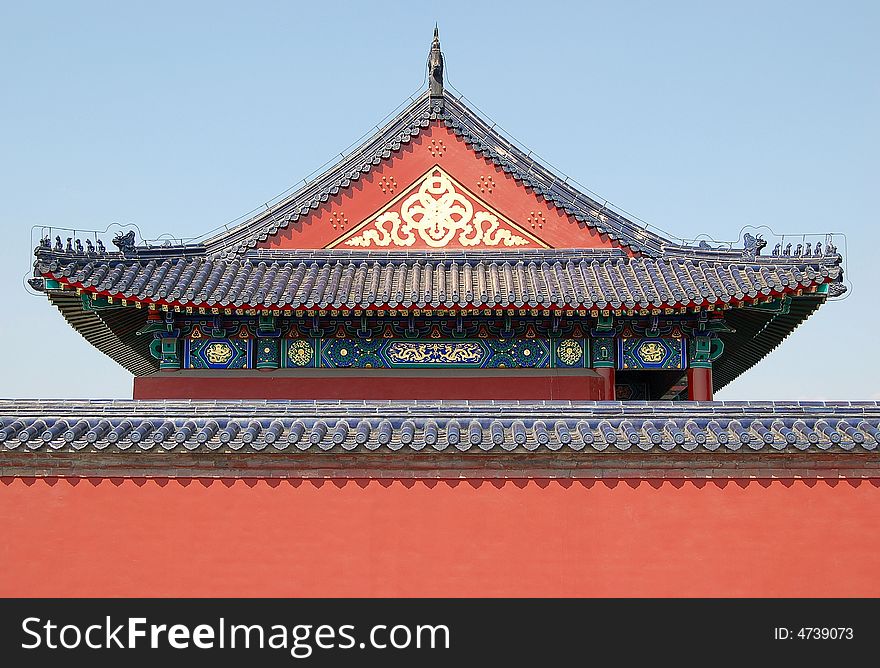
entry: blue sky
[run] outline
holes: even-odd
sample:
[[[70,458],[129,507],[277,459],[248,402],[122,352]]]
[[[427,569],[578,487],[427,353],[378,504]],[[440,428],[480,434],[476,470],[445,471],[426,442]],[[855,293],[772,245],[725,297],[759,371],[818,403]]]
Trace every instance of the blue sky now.
[[[742,227],[765,225],[777,233],[845,233],[847,276],[854,288],[846,299],[826,305],[765,360],[717,395],[718,399],[880,399],[876,272],[880,93],[880,2],[743,2],[731,3],[575,2],[310,3],[214,2],[7,2],[0,4],[0,68],[3,90],[0,112],[0,269],[6,287],[0,337],[5,356],[0,397],[131,397],[131,375],[83,341],[44,298],[27,294],[22,280],[30,273],[32,225],[104,230],[113,223],[136,224],[146,237],[198,235],[261,205],[332,159],[424,84],[424,65],[435,20],[439,22],[449,82],[483,113],[555,167],[624,209],[677,236],[736,240]]]

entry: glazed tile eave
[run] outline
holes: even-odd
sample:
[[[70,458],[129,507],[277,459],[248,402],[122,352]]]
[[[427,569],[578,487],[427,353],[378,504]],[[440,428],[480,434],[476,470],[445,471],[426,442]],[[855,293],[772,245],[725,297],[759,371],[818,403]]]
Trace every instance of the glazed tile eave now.
[[[285,308],[444,307],[552,307],[631,309],[681,305],[725,304],[812,289],[826,283],[839,285],[843,275],[838,256],[794,263],[728,262],[672,258],[616,257],[562,249],[553,253],[525,251],[513,254],[467,254],[447,256],[413,254],[402,257],[336,255],[326,252],[302,253],[276,259],[267,253],[237,261],[205,257],[102,260],[44,253],[38,257],[34,273],[89,292],[141,302],[217,307]]]
[[[427,453],[564,451],[569,452],[643,452],[875,453],[880,439],[880,405],[876,402],[514,402],[368,401],[85,401],[19,400],[0,402],[0,450],[21,452],[155,451],[180,452],[203,451],[295,453],[309,451],[318,452],[423,451]]]

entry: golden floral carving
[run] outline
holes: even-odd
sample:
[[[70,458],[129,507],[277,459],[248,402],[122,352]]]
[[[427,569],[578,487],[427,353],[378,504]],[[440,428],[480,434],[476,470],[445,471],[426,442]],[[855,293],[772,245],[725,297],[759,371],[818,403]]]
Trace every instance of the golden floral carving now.
[[[571,339],[561,341],[557,350],[557,355],[560,361],[565,364],[572,365],[580,361],[583,353],[583,350],[579,342]]]
[[[496,187],[496,183],[491,175],[487,176],[482,175],[477,181],[477,186],[482,194],[487,192],[491,194]]]
[[[546,223],[546,219],[541,211],[531,211],[527,218],[528,223],[532,229],[539,228],[543,228],[545,223]]]
[[[358,247],[386,246],[410,247],[419,239],[431,248],[443,248],[455,239],[463,246],[519,246],[531,244],[529,240],[500,227],[500,222],[497,216],[487,211],[474,212],[474,207],[470,200],[457,191],[451,179],[440,168],[435,168],[423,180],[417,192],[404,199],[399,211],[388,211],[377,216],[363,233],[345,240],[346,245]]]
[[[295,366],[305,366],[309,364],[312,358],[313,350],[311,344],[307,341],[300,338],[289,343],[287,351],[288,360]]]
[[[378,183],[379,187],[383,193],[394,194],[397,188],[397,183],[396,179],[392,176],[382,176]]]
[[[348,223],[348,219],[343,212],[339,211],[340,212],[335,211],[330,214],[330,220],[331,224],[334,229],[344,229]]]
[[[442,157],[446,150],[446,146],[444,144],[442,139],[431,139],[428,145],[428,149],[433,157]]]

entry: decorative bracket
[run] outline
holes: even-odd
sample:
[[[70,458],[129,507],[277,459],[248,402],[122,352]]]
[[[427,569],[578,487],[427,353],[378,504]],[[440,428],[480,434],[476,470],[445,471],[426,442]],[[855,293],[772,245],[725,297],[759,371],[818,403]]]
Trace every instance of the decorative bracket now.
[[[711,368],[713,362],[723,354],[724,348],[724,344],[722,340],[718,338],[707,336],[695,336],[690,347],[690,353],[689,366],[692,368]]]

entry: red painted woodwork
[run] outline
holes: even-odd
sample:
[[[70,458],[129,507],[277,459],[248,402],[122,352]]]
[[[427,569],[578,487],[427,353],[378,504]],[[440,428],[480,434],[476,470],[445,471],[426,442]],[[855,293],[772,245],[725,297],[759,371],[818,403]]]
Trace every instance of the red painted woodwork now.
[[[712,368],[689,368],[687,372],[688,386],[688,399],[692,401],[713,401]]]
[[[411,141],[320,207],[259,244],[258,248],[323,248],[349,233],[360,223],[380,211],[437,164],[467,190],[469,195],[480,200],[552,248],[605,248],[621,246],[538,197],[486,158],[477,154],[444,125],[435,121]],[[391,245],[386,250],[409,250]],[[491,176],[491,187],[486,186]]]
[[[595,371],[601,379],[601,388],[600,392],[602,400],[612,401],[616,400],[615,369],[612,367],[605,367],[603,368],[596,368]]]
[[[397,400],[408,399],[481,400],[601,400],[601,379],[594,375],[517,375],[452,377],[420,376],[329,376],[307,377],[275,375],[268,373],[252,376],[199,376],[162,372],[134,379],[133,399],[350,399]]]
[[[495,480],[374,480],[0,479],[0,596],[871,596],[880,596],[880,561],[876,528],[880,523],[880,482],[875,480],[603,481]]]

